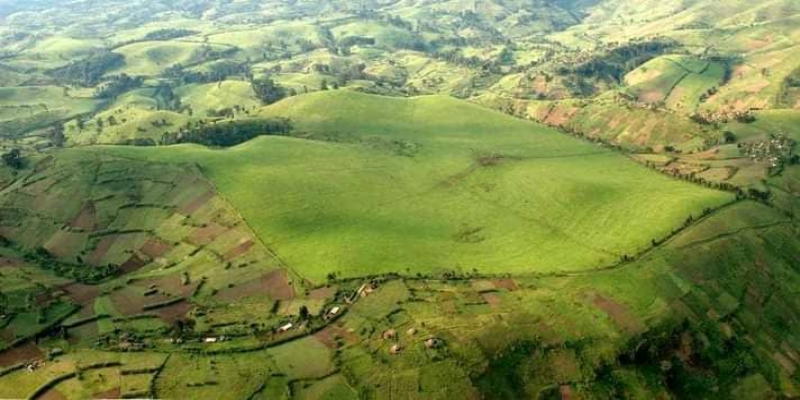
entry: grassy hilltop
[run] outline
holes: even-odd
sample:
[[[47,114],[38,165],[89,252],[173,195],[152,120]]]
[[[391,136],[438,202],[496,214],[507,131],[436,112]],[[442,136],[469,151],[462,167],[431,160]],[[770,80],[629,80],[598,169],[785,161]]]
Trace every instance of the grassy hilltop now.
[[[114,153],[156,160],[199,164],[263,239],[300,275],[319,283],[332,271],[346,277],[394,272],[413,275],[445,271],[527,274],[584,270],[612,264],[650,247],[653,240],[661,240],[689,219],[731,201],[732,195],[699,188],[655,174],[608,150],[461,101],[440,97],[394,99],[342,91],[299,96],[264,109],[260,115],[290,117],[302,138],[264,137],[224,151],[195,147],[153,149],[119,148]]]

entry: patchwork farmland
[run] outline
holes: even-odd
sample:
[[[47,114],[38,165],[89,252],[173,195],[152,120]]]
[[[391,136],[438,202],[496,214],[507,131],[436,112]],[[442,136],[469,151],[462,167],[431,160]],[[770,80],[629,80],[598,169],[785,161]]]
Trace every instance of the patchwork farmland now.
[[[0,0],[0,398],[57,399],[119,398],[214,399],[787,399],[800,397],[799,203],[800,193],[800,66],[797,61],[800,9],[796,1],[533,0],[319,1],[104,0],[77,2]]]

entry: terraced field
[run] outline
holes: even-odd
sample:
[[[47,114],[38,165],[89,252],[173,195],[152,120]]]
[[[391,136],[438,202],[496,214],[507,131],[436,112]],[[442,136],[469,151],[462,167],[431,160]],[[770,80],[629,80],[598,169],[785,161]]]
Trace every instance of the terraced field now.
[[[98,0],[79,2],[0,0],[0,398],[58,399],[127,398],[368,400],[381,399],[791,399],[800,397],[800,225],[800,64],[800,4],[795,0],[690,0],[359,0]]]

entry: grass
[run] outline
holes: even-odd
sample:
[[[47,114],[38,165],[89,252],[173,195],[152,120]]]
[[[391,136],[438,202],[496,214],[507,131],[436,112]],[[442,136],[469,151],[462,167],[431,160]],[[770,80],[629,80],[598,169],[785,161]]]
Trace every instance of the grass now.
[[[10,87],[0,88],[0,130],[3,136],[16,135],[32,129],[48,127],[56,122],[76,115],[91,112],[98,103],[95,99],[71,95],[68,89],[55,86],[29,86],[27,87]]]
[[[182,104],[190,106],[194,112],[202,116],[206,115],[210,111],[216,111],[227,108],[231,108],[238,106],[249,110],[262,104],[255,96],[250,84],[244,81],[227,80],[217,83],[212,83],[199,85],[195,84],[183,86],[176,89],[176,95],[180,96]]]
[[[204,45],[201,43],[174,40],[165,42],[158,41],[152,42],[139,42],[118,48],[114,51],[125,56],[125,65],[108,73],[113,74],[125,73],[129,75],[155,76],[160,74],[168,68],[177,64],[190,65],[202,61],[196,58],[196,52]],[[223,46],[210,45],[215,50],[224,50]]]
[[[161,398],[203,398],[236,399],[246,398],[254,393],[262,383],[266,382],[274,369],[273,363],[265,352],[255,352],[229,355],[207,356],[184,354],[173,354],[170,358],[156,383],[156,390]]]
[[[626,89],[642,102],[653,104],[663,104],[670,109],[687,113],[695,111],[701,105],[701,96],[708,93],[710,89],[718,87],[722,82],[726,68],[718,62],[712,62],[689,56],[668,55],[655,58],[631,72],[625,78],[625,82],[630,86]]]
[[[296,97],[266,109],[262,115],[292,117],[299,131],[327,141],[264,137],[222,152],[194,146],[148,149],[120,148],[96,150],[158,160],[199,163],[265,242],[282,256],[285,262],[304,277],[319,282],[331,271],[347,276],[386,272],[430,273],[449,269],[517,274],[581,270],[616,262],[622,255],[636,253],[680,226],[688,216],[731,200],[731,195],[699,188],[654,174],[615,154],[530,123],[520,121],[446,97],[431,97],[408,100],[384,98],[341,91]],[[370,115],[369,121],[353,115]]]
[[[313,337],[306,337],[275,348],[269,349],[268,353],[275,364],[277,369],[285,374],[291,379],[309,379],[320,378],[325,376],[332,372],[333,366],[331,358],[332,354],[323,344]]]

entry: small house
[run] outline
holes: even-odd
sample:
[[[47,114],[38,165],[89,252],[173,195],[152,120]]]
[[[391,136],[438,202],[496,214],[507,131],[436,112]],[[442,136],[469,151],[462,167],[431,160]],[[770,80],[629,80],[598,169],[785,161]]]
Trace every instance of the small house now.
[[[291,323],[286,323],[288,324],[281,326],[282,327],[278,328],[278,332],[282,332],[280,333],[286,332],[293,328],[293,324]]]

